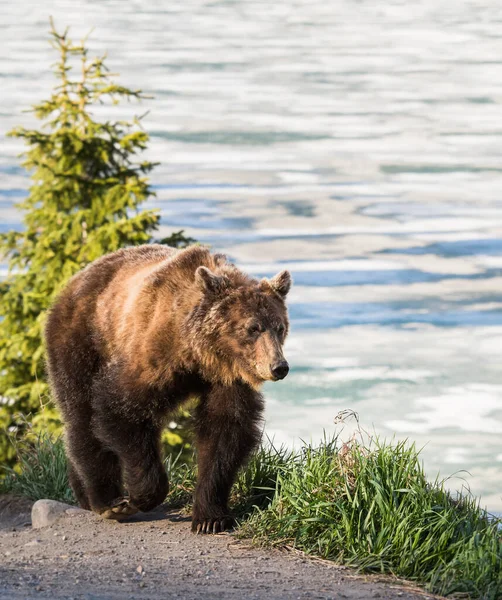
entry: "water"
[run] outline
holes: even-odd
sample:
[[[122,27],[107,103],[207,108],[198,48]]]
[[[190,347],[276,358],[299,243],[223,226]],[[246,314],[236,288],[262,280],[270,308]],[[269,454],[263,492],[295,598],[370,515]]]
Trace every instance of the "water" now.
[[[296,283],[291,295],[292,332],[287,347],[292,372],[283,383],[267,385],[267,431],[277,442],[320,438],[323,430],[334,432],[334,417],[340,409],[356,410],[365,429],[387,436],[406,437],[424,447],[423,458],[431,478],[465,470],[450,486],[468,485],[492,511],[502,510],[502,385],[500,353],[502,346],[502,77],[502,5],[494,0],[389,2],[311,0],[267,2],[236,0],[182,3],[48,0],[44,3],[3,1],[0,28],[0,131],[34,121],[21,110],[47,95],[53,83],[48,67],[55,59],[47,43],[48,17],[53,15],[59,27],[70,25],[76,38],[96,27],[90,43],[94,53],[108,50],[110,68],[121,73],[123,82],[156,96],[142,106],[125,105],[110,113],[115,118],[151,110],[143,123],[152,136],[148,158],[162,162],[152,177],[158,196],[150,204],[162,210],[163,234],[179,228],[232,257],[241,266],[260,277],[290,267]],[[17,140],[3,139],[0,148],[0,229],[20,226],[20,216],[12,203],[24,196],[29,183],[15,155],[22,150]]]

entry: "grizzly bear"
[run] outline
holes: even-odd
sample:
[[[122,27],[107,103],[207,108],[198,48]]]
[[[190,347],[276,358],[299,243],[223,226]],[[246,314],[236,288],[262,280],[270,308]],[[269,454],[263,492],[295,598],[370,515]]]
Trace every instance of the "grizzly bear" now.
[[[221,254],[212,254],[205,247],[195,246],[180,250],[154,244],[118,250],[95,261],[74,276],[52,306],[47,319],[45,335],[50,383],[65,423],[70,484],[80,505],[110,519],[120,520],[139,511],[149,511],[163,502],[169,489],[160,449],[160,436],[168,415],[189,398],[197,398],[194,420],[198,467],[198,479],[193,502],[192,529],[198,533],[215,533],[232,527],[228,506],[229,493],[237,472],[260,440],[263,402],[259,389],[263,381],[284,379],[290,369],[281,350],[289,328],[285,299],[291,284],[290,274],[284,270],[273,278],[259,281],[241,272]]]

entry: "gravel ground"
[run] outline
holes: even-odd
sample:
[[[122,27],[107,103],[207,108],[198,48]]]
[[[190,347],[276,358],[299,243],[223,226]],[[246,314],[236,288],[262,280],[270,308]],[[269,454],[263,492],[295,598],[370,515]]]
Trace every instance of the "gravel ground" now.
[[[394,579],[358,576],[351,570],[308,558],[293,552],[255,548],[227,533],[214,536],[195,535],[191,533],[189,519],[180,513],[158,511],[124,523],[103,520],[90,513],[65,518],[50,527],[35,530],[31,528],[29,501],[2,497],[0,503],[0,599],[13,599],[137,600],[180,598],[188,600],[309,599],[384,599],[421,600],[434,597]]]

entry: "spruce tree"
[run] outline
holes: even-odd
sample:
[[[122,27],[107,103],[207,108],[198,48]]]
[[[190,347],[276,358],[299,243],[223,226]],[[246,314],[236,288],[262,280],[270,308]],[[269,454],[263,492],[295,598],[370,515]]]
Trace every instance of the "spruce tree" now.
[[[143,98],[141,92],[118,85],[105,66],[105,57],[89,58],[85,43],[73,43],[68,36],[68,30],[59,35],[51,22],[52,45],[60,54],[54,70],[59,83],[49,99],[34,106],[32,111],[44,124],[40,130],[16,128],[8,134],[23,139],[28,146],[23,166],[31,172],[32,183],[27,198],[17,206],[24,212],[23,231],[11,231],[0,236],[0,253],[9,263],[9,274],[0,284],[0,428],[20,435],[28,417],[37,426],[49,427],[52,420],[57,423],[57,413],[50,403],[44,365],[42,335],[45,311],[69,278],[92,260],[122,247],[148,242],[159,221],[158,212],[138,209],[139,205],[153,194],[147,176],[155,165],[148,161],[139,161],[136,156],[147,146],[148,135],[140,128],[140,120],[99,122],[92,117],[91,106],[100,103]],[[0,436],[0,460],[13,458],[6,436]],[[189,240],[179,232],[161,242],[183,247]]]

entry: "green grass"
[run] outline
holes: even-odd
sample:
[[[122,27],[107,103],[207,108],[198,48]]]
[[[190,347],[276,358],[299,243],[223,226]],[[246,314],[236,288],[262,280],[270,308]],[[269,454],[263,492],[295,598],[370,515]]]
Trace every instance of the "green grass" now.
[[[11,439],[18,461],[15,470],[7,467],[3,469],[3,477],[0,481],[0,493],[11,493],[23,496],[33,500],[44,498],[56,500],[72,504],[75,500],[69,484],[67,473],[67,462],[62,438],[52,439],[48,434],[29,435],[25,440],[19,441],[14,438]]]
[[[390,444],[374,441],[366,447],[357,442],[339,447],[336,440],[326,441],[316,448],[307,445],[278,473],[278,490],[269,506],[262,510],[256,510],[243,524],[241,533],[265,544],[289,544],[307,553],[352,566],[367,572],[391,573],[424,584],[429,591],[445,595],[464,593],[474,598],[495,599],[502,597],[502,539],[501,522],[490,518],[470,495],[453,499],[440,480],[428,484],[416,448],[403,442]]]
[[[502,522],[489,517],[470,494],[455,498],[446,490],[442,481],[428,482],[415,447],[404,442],[390,443],[377,441],[342,444],[335,438],[321,442],[320,446],[304,445],[298,453],[275,448],[270,444],[260,449],[241,473],[233,489],[231,503],[240,522],[239,534],[265,545],[290,545],[309,554],[352,566],[364,572],[391,573],[420,583],[432,592],[448,595],[494,600],[502,598]],[[9,471],[0,483],[0,492],[10,491],[35,499],[46,497],[68,502],[73,500],[66,476],[66,462],[62,440],[51,441],[46,435],[18,447],[19,472]],[[196,478],[195,466],[171,455],[165,462],[170,481],[170,491],[166,499],[169,507],[189,509]]]

